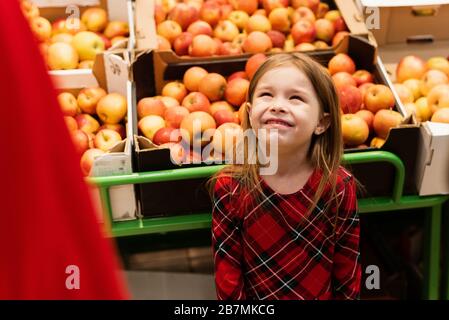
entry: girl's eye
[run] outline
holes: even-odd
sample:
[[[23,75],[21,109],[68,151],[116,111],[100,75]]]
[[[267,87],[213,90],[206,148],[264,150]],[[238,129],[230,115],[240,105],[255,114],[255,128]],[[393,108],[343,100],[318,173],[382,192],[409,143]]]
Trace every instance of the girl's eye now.
[[[263,93],[259,94],[259,97],[272,97],[271,93],[267,92],[261,92]]]
[[[299,95],[295,95],[293,96],[292,97],[291,95],[290,100],[296,100],[303,101],[302,97],[298,96]]]

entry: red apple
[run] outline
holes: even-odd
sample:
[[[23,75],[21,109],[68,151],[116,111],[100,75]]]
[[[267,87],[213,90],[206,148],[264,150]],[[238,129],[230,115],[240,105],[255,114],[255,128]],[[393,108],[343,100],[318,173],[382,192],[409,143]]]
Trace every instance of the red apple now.
[[[365,108],[374,113],[375,114],[380,110],[385,109],[389,109],[395,106],[395,102],[394,97],[392,91],[387,86],[379,84],[375,84],[367,89],[365,94],[364,99]]]
[[[208,99],[205,95],[200,92],[191,92],[186,96],[182,102],[182,106],[186,107],[189,111],[190,112],[194,112],[198,111],[209,112],[210,104],[210,103]]]
[[[357,87],[351,85],[347,85],[338,88],[338,94],[339,98],[340,106],[344,114],[350,113],[354,113],[360,110],[362,105],[363,99],[362,95],[360,91]]]
[[[269,14],[273,11],[278,8],[287,8],[289,4],[289,0],[262,0],[262,3],[263,7],[268,14]]]
[[[259,67],[267,58],[268,57],[264,54],[260,53],[252,56],[247,60],[247,62],[245,66],[245,71],[249,78],[249,79],[253,79],[252,78]]]
[[[309,43],[314,41],[316,36],[316,30],[314,24],[312,23],[308,20],[300,20],[294,24],[291,30],[291,34],[293,38],[295,44],[298,44],[302,43],[307,42]]]
[[[166,128],[161,128],[154,134],[152,142],[157,145],[161,145],[167,143],[172,142],[176,143],[181,141],[181,134],[179,130],[179,129],[164,127]]]
[[[274,30],[271,30],[267,32],[267,34],[270,38],[271,41],[274,48],[283,48],[286,40],[285,36],[282,32]]]
[[[336,33],[332,40],[332,46],[337,46],[347,35],[348,37],[350,33],[346,31],[341,31]]]
[[[75,117],[76,122],[77,120],[78,127],[79,129],[87,133],[94,133],[99,129],[100,125],[97,120],[90,115],[88,114],[80,114]]]
[[[302,7],[306,7],[310,9],[315,13],[317,12],[320,2],[320,0],[292,0],[291,3],[292,7],[296,9],[297,8]]]
[[[120,136],[122,140],[126,138],[126,130],[123,124],[102,124],[104,125],[100,126],[99,131],[106,129],[116,131]]]
[[[223,110],[227,110],[231,112],[234,112],[234,110],[232,106],[226,101],[217,101],[212,103],[209,110],[211,115],[214,116],[214,114],[218,111]]]
[[[190,113],[188,109],[185,107],[181,106],[177,106],[175,107],[169,108],[165,110],[164,117],[167,127],[174,128],[179,128],[181,121]]]
[[[120,94],[116,93],[111,93],[101,98],[97,105],[96,111],[98,116],[103,123],[110,124],[116,124],[123,120],[127,113],[127,102],[125,97]]]
[[[210,131],[216,128],[216,124],[214,118],[208,113],[201,111],[197,111],[191,113],[185,117],[181,123],[180,127],[182,136],[184,141],[190,143],[191,146],[200,145],[204,145],[210,142],[212,135],[206,136],[203,134],[207,131],[211,132]]]
[[[219,51],[219,54],[222,55],[237,55],[242,54],[242,50],[241,46],[232,42],[227,42],[223,43]]]
[[[166,108],[165,104],[161,100],[154,97],[148,97],[140,100],[137,105],[137,110],[138,118],[140,119],[148,115],[157,115],[162,117],[164,115]]]
[[[339,53],[336,55],[329,61],[328,68],[331,74],[332,75],[338,72],[343,71],[352,74],[355,72],[356,68],[354,61],[347,54],[343,53]]]
[[[123,21],[109,21],[103,33],[107,38],[111,39],[111,43],[113,38],[121,36],[126,38],[129,34],[129,27],[127,22]]]
[[[154,6],[154,13],[156,25],[157,25],[162,22],[166,20],[166,15],[167,15],[163,8],[161,4],[157,3],[155,3]]]
[[[358,87],[361,92],[363,97],[365,97],[365,96],[367,89],[374,85],[374,83],[365,83],[359,86]]]
[[[189,54],[194,57],[204,57],[211,56],[216,54],[218,49],[217,44],[210,36],[204,35],[201,34],[194,37],[192,43],[189,48]]]
[[[349,85],[356,86],[356,81],[351,74],[350,74],[346,72],[338,72],[333,75],[332,74],[332,79],[337,89],[344,86]]]
[[[81,155],[82,154],[87,150],[89,149],[89,140],[88,136],[84,131],[80,130],[74,130],[76,131],[71,131],[71,137],[75,147],[77,153]]]
[[[244,102],[246,101],[247,92],[249,87],[249,81],[245,79],[237,78],[228,83],[225,93],[225,99],[230,103],[235,106],[239,106]]]
[[[301,20],[308,20],[312,23],[315,23],[316,19],[316,18],[312,10],[306,7],[300,7],[296,9],[291,17],[291,21],[293,25],[294,24]]]
[[[168,19],[176,22],[181,26],[182,30],[186,30],[188,26],[194,22],[199,19],[199,14],[198,10],[194,7],[190,5],[183,3],[179,3],[175,5],[175,6],[169,13],[168,15]]]
[[[177,36],[173,42],[173,46],[175,53],[179,56],[188,55],[189,51],[189,47],[191,44],[193,40],[193,35],[188,32],[184,32]]]
[[[216,111],[213,116],[215,120],[217,126],[219,126],[223,124],[223,123],[232,122],[237,123],[234,115],[233,111],[225,110],[218,110],[220,111]]]
[[[101,98],[107,95],[106,91],[99,87],[93,87],[89,88],[85,88],[80,91],[78,95],[77,100],[78,105],[82,112],[90,114],[96,114],[97,105]]]
[[[203,5],[200,11],[200,18],[206,22],[211,26],[215,26],[217,24],[220,19],[221,15],[221,8],[219,4],[217,2],[213,1],[206,1]]]
[[[211,101],[216,101],[221,100],[224,95],[226,89],[227,83],[225,78],[221,75],[217,73],[210,73],[200,80],[199,87],[199,91],[207,97]]]
[[[78,125],[76,121],[73,117],[69,116],[64,116],[64,119],[67,127],[69,131],[73,131],[78,130]]]
[[[390,110],[379,110],[374,117],[373,124],[374,130],[379,137],[386,139],[389,133],[390,129],[398,126],[402,123],[403,119],[402,115],[396,111]]]
[[[200,82],[208,73],[205,69],[200,67],[195,66],[190,68],[185,72],[183,79],[184,84],[186,88],[190,91],[198,91],[199,89],[199,84]]]
[[[212,36],[213,32],[211,25],[205,21],[199,20],[193,23],[187,28],[187,32],[191,33],[194,36],[201,34]]]
[[[255,54],[256,53],[261,53],[269,51],[272,47],[272,45],[270,37],[265,33],[259,31],[255,31],[250,33],[244,42],[243,47],[244,52],[249,53]]]
[[[424,75],[427,70],[426,62],[418,56],[409,55],[402,58],[399,63],[396,70],[396,80],[401,83],[408,79],[420,79]]]
[[[360,69],[362,70],[357,70],[352,76],[356,82],[356,85],[359,86],[365,83],[371,83],[375,80],[374,79],[372,75],[369,71]]]
[[[229,2],[234,10],[240,10],[244,11],[250,15],[254,13],[257,10],[258,6],[258,0],[229,0]]]
[[[84,152],[84,153],[81,158],[80,163],[81,168],[82,172],[85,176],[89,175],[95,159],[100,156],[104,154],[105,152],[99,149],[93,148],[95,149],[90,149]]]
[[[62,111],[65,116],[69,116],[73,117],[80,113],[80,109],[79,109],[77,101],[74,95],[68,92],[63,92],[59,94],[58,93],[57,99]]]
[[[367,124],[371,132],[373,129],[374,114],[371,111],[367,110],[359,110],[354,114],[362,118]]]
[[[182,29],[180,25],[176,22],[171,20],[166,20],[157,25],[157,34],[163,37],[169,41],[172,44],[176,38],[178,36],[182,33]]]
[[[236,72],[235,72],[228,77],[227,80],[228,83],[233,80],[237,78],[240,78],[248,80],[249,79],[245,71],[238,71]]]
[[[316,38],[326,42],[330,42],[334,36],[335,32],[334,26],[332,22],[326,19],[317,19],[315,23],[316,34]]]

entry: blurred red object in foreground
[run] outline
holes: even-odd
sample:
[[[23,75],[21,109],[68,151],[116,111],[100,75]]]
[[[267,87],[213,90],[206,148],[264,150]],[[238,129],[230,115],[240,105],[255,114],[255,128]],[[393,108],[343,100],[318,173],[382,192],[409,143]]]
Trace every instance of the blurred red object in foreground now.
[[[79,157],[76,153],[59,108],[54,91],[36,42],[28,25],[20,10],[18,0],[0,1],[0,20],[3,26],[0,30],[0,99],[2,114],[0,129],[0,158],[2,193],[0,207],[0,299],[123,299],[128,297],[128,292],[119,270],[119,263],[112,244],[102,233],[79,166]]]

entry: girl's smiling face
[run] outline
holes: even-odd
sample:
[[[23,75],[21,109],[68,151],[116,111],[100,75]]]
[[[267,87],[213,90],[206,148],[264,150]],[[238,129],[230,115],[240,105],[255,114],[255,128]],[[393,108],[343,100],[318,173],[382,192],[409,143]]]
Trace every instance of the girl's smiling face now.
[[[319,121],[322,115],[320,104],[313,86],[311,82],[303,72],[293,65],[284,65],[272,69],[266,72],[260,79],[255,89],[249,114],[250,124],[257,134],[259,129],[266,129],[270,135],[275,132],[269,129],[277,129],[278,141],[279,149],[281,150],[305,147],[309,147],[313,133],[322,134],[322,126]]]

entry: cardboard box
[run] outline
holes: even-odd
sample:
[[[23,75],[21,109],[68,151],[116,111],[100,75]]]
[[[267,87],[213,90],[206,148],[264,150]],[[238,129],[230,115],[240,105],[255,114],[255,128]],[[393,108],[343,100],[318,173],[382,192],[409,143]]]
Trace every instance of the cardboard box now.
[[[130,19],[132,20],[131,0],[30,0],[39,7],[40,15],[52,22],[62,18],[68,18],[74,15],[81,15],[88,7],[100,7],[107,10],[109,20],[115,20],[126,21],[129,23]],[[78,68],[73,70],[50,70],[49,73],[53,81],[58,88],[65,88],[70,89],[72,84],[76,81],[82,86],[94,86],[98,85],[97,81],[92,71],[88,69],[79,70]],[[126,48],[134,44],[134,36],[132,27],[130,24],[130,33],[129,40],[118,43],[108,50],[113,51],[122,48]]]
[[[396,67],[401,58],[411,54],[419,56],[425,60],[435,56],[442,56],[447,57],[449,53],[449,0],[432,0],[428,1],[420,0],[397,1],[355,0],[361,12],[366,12],[366,7],[377,7],[379,11],[379,29],[372,29],[373,39],[378,47],[379,55],[384,62],[388,74],[392,81],[395,81]],[[448,186],[449,168],[448,163],[443,161],[449,157],[449,149],[445,147],[435,148],[431,147],[432,143],[440,143],[445,146],[449,146],[449,133],[445,127],[449,128],[448,124],[437,125],[428,122],[423,124],[420,133],[420,142],[418,152],[420,159],[417,164],[415,174],[416,187],[420,195],[443,194],[449,194]]]
[[[97,55],[93,69],[93,74],[99,86],[106,90],[109,93],[115,92],[121,94],[127,98],[128,109],[127,114],[126,132],[127,138],[113,147],[105,154],[95,159],[90,174],[92,176],[102,176],[132,174],[133,127],[134,123],[133,113],[134,97],[132,83],[128,80],[129,76],[129,59],[128,52],[124,50],[115,51],[107,52]],[[114,186],[109,189],[111,207],[113,220],[128,220],[136,218],[136,205],[134,189],[134,185],[124,185],[120,186]],[[90,86],[79,82],[78,78],[73,78],[73,82],[70,82],[70,77],[66,77],[66,83],[62,91],[69,91],[76,94],[82,89]],[[94,197],[99,198],[98,190],[93,191]]]
[[[211,72],[218,72],[226,76],[236,71],[243,70],[247,59],[240,57],[223,57],[204,60],[198,59],[190,59],[182,63],[164,64],[164,60],[159,58],[162,52],[140,52],[132,65],[132,77],[136,87],[136,102],[143,98],[160,94],[157,88],[162,88],[165,82],[182,79],[185,71],[192,66],[197,65],[202,67]],[[210,207],[210,202],[204,188],[204,184],[207,179],[199,179],[195,181],[178,181],[160,184],[143,184],[138,187],[139,200],[142,216],[159,216],[186,213],[202,212]],[[373,73],[377,82],[392,86],[387,76],[380,60],[376,55],[375,47],[365,39],[352,36],[345,39],[334,51],[308,53],[324,65],[337,53],[344,52],[353,57],[359,69],[366,69]],[[401,158],[406,168],[405,193],[416,193],[413,171],[415,169],[419,129],[417,125],[404,124],[402,127],[391,130],[390,134],[381,150],[393,152]],[[392,165],[385,163],[371,163],[355,165],[350,168],[367,191],[360,195],[364,197],[379,196],[388,196],[392,194],[395,171]],[[159,149],[146,138],[137,136],[135,140],[135,147],[136,163],[135,171],[140,172],[173,169],[180,167],[171,163],[168,149]],[[349,149],[344,152],[365,152],[360,149]],[[404,111],[396,102],[396,109],[404,115]],[[173,193],[180,201],[171,201]],[[379,150],[368,147],[364,150]],[[157,70],[164,70],[161,74],[157,74]]]
[[[140,50],[157,49],[156,28],[154,17],[154,8],[155,0],[135,0],[135,16],[137,49]],[[359,16],[359,11],[353,2],[345,0],[322,0],[320,1],[329,5],[330,10],[336,9],[340,10],[350,33],[354,35],[364,36],[367,37],[368,31],[363,21]],[[180,58],[172,51],[170,51],[171,55],[181,60],[185,60],[184,58]]]

